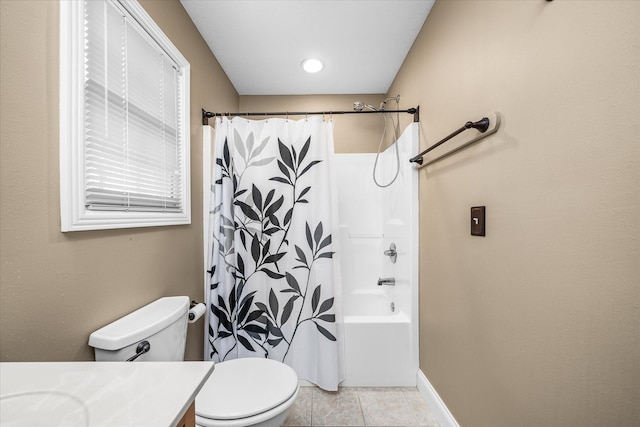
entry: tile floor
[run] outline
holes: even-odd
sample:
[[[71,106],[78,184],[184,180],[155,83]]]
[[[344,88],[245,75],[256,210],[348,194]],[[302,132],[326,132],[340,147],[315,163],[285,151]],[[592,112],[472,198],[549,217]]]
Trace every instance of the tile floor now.
[[[285,426],[306,427],[310,426],[339,427],[349,426],[360,427],[364,426],[387,427],[395,426],[406,427],[416,426],[433,427],[439,427],[425,400],[416,388],[341,388],[336,392],[328,392],[315,387],[301,387],[298,398],[292,407],[285,422]]]

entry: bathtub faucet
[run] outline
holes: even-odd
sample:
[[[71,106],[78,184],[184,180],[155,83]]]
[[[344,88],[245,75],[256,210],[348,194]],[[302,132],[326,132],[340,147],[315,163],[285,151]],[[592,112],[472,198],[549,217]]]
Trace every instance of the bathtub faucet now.
[[[377,283],[379,287],[380,286],[385,285],[391,286],[395,286],[395,278],[391,277],[392,278],[379,278]]]
[[[392,263],[395,264],[397,260],[397,254],[398,256],[397,249],[395,243],[392,242],[389,249],[383,252],[385,256],[389,256]]]

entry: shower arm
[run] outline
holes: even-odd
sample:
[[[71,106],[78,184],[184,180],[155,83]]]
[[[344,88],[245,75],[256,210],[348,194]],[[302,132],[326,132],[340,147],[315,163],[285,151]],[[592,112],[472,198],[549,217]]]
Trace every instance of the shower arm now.
[[[420,153],[409,160],[411,162],[416,163],[421,165],[423,162],[423,156],[459,134],[468,129],[472,128],[476,129],[482,133],[486,132],[490,125],[490,121],[486,116],[480,120],[476,122],[469,121],[465,123],[466,124],[449,135]]]

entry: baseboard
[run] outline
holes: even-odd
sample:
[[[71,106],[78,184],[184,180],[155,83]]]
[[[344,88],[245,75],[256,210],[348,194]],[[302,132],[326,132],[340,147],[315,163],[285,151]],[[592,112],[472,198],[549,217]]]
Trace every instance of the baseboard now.
[[[418,369],[417,378],[417,387],[421,394],[425,399],[436,419],[441,427],[460,427],[459,425],[442,400],[425,375],[420,369]]]

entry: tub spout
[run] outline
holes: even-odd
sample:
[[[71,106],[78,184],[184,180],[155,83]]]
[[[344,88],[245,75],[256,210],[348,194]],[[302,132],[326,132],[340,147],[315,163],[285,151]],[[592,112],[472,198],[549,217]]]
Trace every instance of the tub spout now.
[[[377,283],[379,287],[380,286],[385,285],[391,286],[395,286],[395,278],[391,277],[392,278],[379,278]]]

